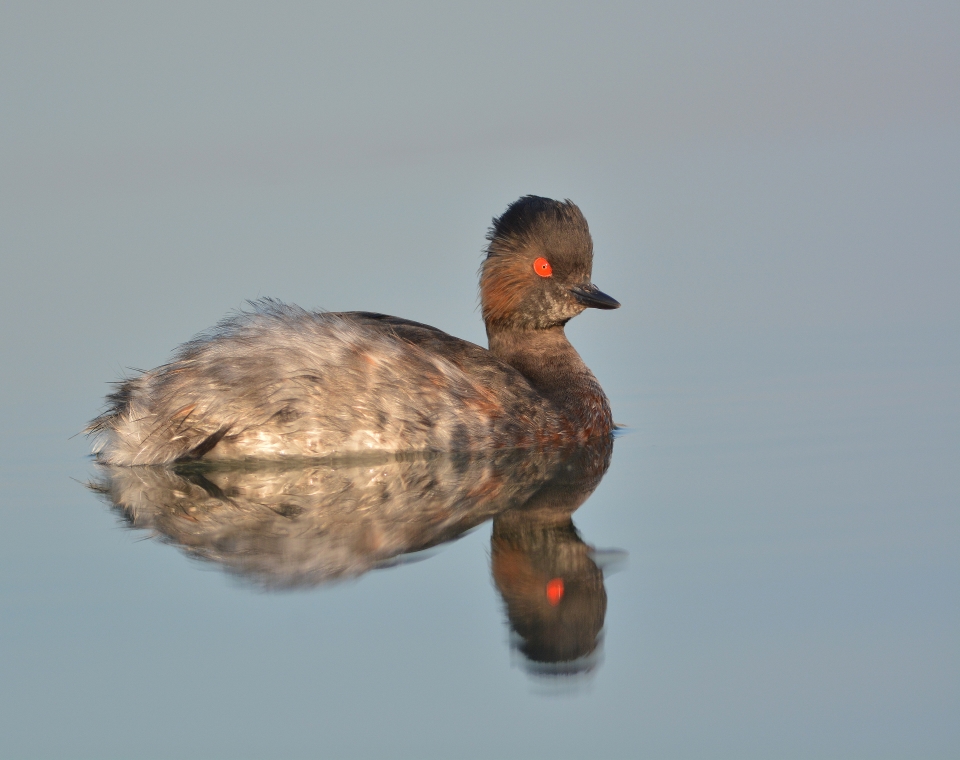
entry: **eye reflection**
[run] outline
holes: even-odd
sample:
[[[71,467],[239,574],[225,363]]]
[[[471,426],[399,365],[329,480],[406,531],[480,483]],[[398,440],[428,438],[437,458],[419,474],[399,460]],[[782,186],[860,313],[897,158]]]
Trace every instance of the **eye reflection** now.
[[[447,455],[411,455],[290,464],[243,463],[184,467],[101,467],[91,484],[131,528],[151,531],[156,539],[176,546],[188,556],[216,564],[244,582],[266,590],[310,587],[361,575],[370,570],[411,560],[413,554],[453,540],[492,517],[491,561],[493,577],[525,668],[534,673],[577,673],[594,668],[607,604],[602,571],[571,521],[571,515],[595,489],[609,465],[613,441],[607,438],[585,448]]]

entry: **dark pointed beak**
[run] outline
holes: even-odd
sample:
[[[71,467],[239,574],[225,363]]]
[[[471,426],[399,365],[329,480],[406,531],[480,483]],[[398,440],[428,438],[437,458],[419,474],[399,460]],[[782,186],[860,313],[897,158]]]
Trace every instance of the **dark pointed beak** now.
[[[595,285],[590,284],[585,286],[577,286],[570,288],[570,293],[575,297],[578,302],[587,307],[603,309],[617,309],[622,305],[613,298],[599,290]]]

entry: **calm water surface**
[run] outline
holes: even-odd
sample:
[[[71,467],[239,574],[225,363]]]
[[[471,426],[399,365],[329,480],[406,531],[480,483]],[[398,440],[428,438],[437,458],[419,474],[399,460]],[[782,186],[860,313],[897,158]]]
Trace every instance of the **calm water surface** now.
[[[8,757],[252,757],[285,756],[634,757],[638,750],[657,756],[944,756],[956,738],[957,494],[950,472],[957,453],[956,356],[943,355],[941,336],[810,333],[647,342],[611,386],[616,415],[633,428],[609,450],[473,458],[426,457],[329,465],[202,470],[101,470],[83,457],[84,442],[54,437],[55,420],[39,431],[21,424],[17,439],[51,447],[44,457],[8,447],[0,577],[3,746]],[[545,584],[564,577],[563,596],[552,605]]]
[[[778,10],[571,5],[564,14],[500,10],[350,11],[351,25],[330,24],[325,5],[303,24],[270,8],[184,11],[129,3],[126,13],[12,4],[1,27],[0,258],[5,288],[0,315],[0,758],[960,758],[960,256],[960,154],[956,137],[956,45],[947,24],[921,10],[823,9],[799,20]],[[623,433],[606,449],[491,457],[421,457],[288,467],[107,471],[95,466],[81,431],[125,368],[158,366],[174,347],[251,298],[270,296],[309,307],[394,313],[483,344],[475,276],[488,220],[525,192],[575,200],[595,237],[594,281],[624,308],[575,318],[567,332],[606,390]],[[773,18],[779,33],[750,35]]]

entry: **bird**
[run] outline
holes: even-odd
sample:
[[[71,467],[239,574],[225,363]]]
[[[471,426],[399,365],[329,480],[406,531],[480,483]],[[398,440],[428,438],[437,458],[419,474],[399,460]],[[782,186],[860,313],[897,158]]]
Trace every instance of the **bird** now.
[[[120,381],[106,399],[105,410],[84,429],[93,439],[93,455],[99,463],[118,466],[167,465],[201,461],[308,459],[375,453],[479,451],[578,444],[612,434],[615,428],[607,395],[565,335],[565,323],[588,308],[617,309],[621,304],[592,284],[593,243],[585,217],[574,203],[527,194],[492,221],[479,274],[480,305],[488,339],[487,349],[421,323],[378,313],[312,311],[271,299],[258,300],[177,348],[169,362]]]

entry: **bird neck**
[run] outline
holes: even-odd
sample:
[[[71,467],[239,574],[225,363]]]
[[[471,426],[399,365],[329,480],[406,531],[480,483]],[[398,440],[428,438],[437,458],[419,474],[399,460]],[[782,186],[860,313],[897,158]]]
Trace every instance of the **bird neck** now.
[[[501,361],[513,367],[523,374],[537,391],[552,402],[569,420],[577,425],[582,433],[589,436],[609,433],[613,427],[609,403],[598,382],[567,338],[562,325],[544,329],[498,328],[488,324],[487,329],[490,351]]]

